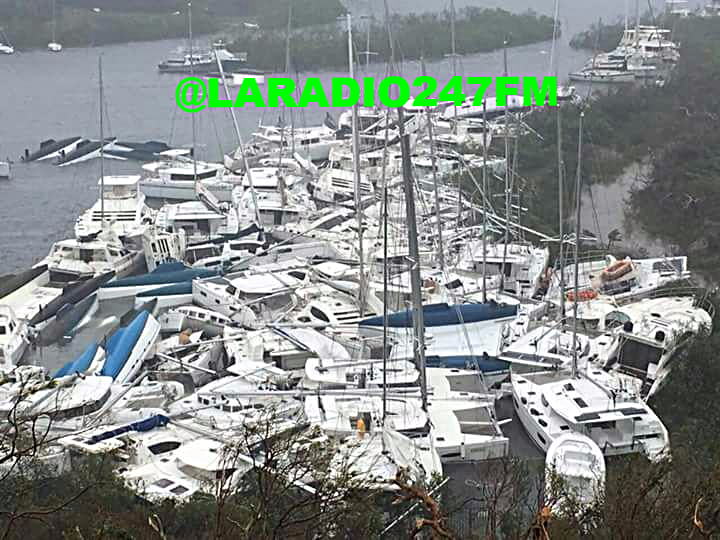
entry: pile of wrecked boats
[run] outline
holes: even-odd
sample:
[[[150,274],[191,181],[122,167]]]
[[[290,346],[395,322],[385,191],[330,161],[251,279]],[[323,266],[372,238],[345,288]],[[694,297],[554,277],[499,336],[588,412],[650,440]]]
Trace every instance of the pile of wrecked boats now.
[[[637,24],[634,28],[625,28],[623,35],[617,47],[612,51],[595,54],[582,69],[568,74],[571,81],[595,83],[632,83],[638,80],[651,80],[661,85],[668,71],[680,61],[680,46],[670,39],[671,30],[655,26]]]
[[[607,253],[574,263],[550,261],[547,237],[494,210],[488,197],[480,206],[458,189],[457,175],[467,172],[495,181],[509,178],[506,158],[488,155],[488,144],[503,119],[406,112],[400,120],[380,110],[360,109],[355,144],[345,116],[334,129],[327,125],[295,131],[283,127],[263,128],[246,148],[226,157],[223,165],[176,157],[143,165],[140,175],[101,177],[99,200],[76,219],[75,237],[55,242],[46,258],[29,270],[0,278],[0,409],[37,419],[33,424],[53,436],[40,456],[60,472],[87,455],[112,454],[118,475],[146,499],[186,499],[220,479],[236,483],[262,460],[262,440],[293,432],[299,439],[294,452],[322,440],[369,485],[387,489],[401,467],[416,481],[426,481],[452,463],[494,459],[508,455],[510,443],[495,409],[496,399],[509,398],[526,433],[558,472],[586,487],[588,474],[604,474],[604,457],[638,452],[657,460],[669,454],[668,432],[647,401],[665,382],[684,344],[711,331],[713,310],[701,290],[686,287],[690,277],[686,256],[618,260]],[[58,370],[22,364],[23,354],[69,339],[83,344],[76,358],[56,358]],[[91,340],[83,330],[100,312],[108,319]]]

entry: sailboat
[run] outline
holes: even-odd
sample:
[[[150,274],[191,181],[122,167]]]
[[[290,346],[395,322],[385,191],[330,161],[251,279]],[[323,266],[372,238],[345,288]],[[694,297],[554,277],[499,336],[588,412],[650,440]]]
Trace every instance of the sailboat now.
[[[47,47],[49,51],[57,53],[62,51],[62,45],[56,41],[56,0],[52,0],[52,42],[48,43]]]
[[[15,51],[14,47],[10,44],[6,34],[2,28],[0,28],[0,54],[13,54]]]

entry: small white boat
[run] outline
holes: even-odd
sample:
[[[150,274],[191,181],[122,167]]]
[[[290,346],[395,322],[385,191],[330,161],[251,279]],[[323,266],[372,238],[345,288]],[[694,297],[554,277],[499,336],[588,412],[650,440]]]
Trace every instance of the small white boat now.
[[[9,180],[10,178],[11,171],[10,162],[0,161],[0,180]]]
[[[606,468],[603,453],[596,443],[588,437],[580,433],[570,432],[555,439],[549,448],[546,456],[545,501],[556,513],[564,513],[569,506],[580,509],[588,507],[596,501],[601,500],[605,485]]]
[[[58,43],[54,42],[50,42],[52,43],[48,43],[47,47],[50,52],[61,52],[62,50],[62,45]]]

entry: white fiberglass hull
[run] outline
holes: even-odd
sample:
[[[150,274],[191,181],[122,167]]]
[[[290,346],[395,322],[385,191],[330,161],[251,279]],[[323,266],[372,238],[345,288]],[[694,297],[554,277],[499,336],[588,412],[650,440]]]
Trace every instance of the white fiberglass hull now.
[[[159,180],[150,179],[139,182],[140,188],[146,197],[156,199],[182,201],[191,201],[197,199],[195,184],[193,181],[182,181],[164,182]],[[202,183],[220,202],[230,202],[232,199],[232,192],[233,186],[230,184],[212,184]]]

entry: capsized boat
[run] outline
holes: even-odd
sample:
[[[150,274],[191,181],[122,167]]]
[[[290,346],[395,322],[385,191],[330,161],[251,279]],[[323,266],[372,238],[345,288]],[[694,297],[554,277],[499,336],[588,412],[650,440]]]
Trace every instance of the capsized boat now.
[[[86,161],[92,159],[100,157],[100,150],[102,146],[103,152],[113,147],[116,141],[114,136],[109,138],[105,138],[102,144],[99,140],[94,140],[84,139],[77,144],[76,148],[68,153],[61,151],[57,154],[56,164],[62,167]],[[108,155],[107,157],[112,157]]]
[[[53,139],[48,139],[40,143],[40,148],[32,153],[26,148],[24,154],[20,159],[24,162],[42,161],[59,157],[61,155],[67,155],[73,152],[84,139],[79,136],[74,136],[57,140]]]
[[[114,272],[108,272],[72,286],[66,287],[61,294],[45,305],[40,307],[39,311],[30,319],[29,325],[37,325],[49,319],[54,316],[66,305],[73,305],[95,292],[101,286],[110,280],[115,276]]]
[[[150,313],[143,311],[126,327],[118,329],[105,343],[106,358],[98,375],[110,377],[117,383],[122,384],[126,382],[130,382],[139,371],[144,361],[151,352],[160,332],[160,324]]]
[[[215,270],[200,268],[190,268],[180,262],[169,262],[159,264],[154,271],[145,274],[118,279],[104,284],[98,293],[98,298],[102,301],[127,297],[132,297],[144,292],[164,286],[169,285],[189,282],[196,278],[206,278],[216,276],[220,273]]]

